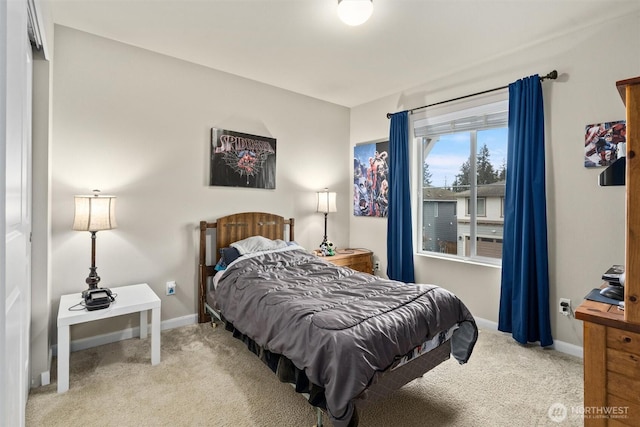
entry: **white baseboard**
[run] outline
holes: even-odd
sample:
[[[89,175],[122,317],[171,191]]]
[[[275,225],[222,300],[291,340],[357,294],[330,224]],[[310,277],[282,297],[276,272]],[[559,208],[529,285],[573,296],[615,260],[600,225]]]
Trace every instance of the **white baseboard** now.
[[[119,331],[95,336],[72,341],[70,345],[70,351],[72,352],[86,349],[127,339],[139,336],[139,327],[135,327]],[[170,319],[161,322],[161,330],[166,330],[184,326],[197,323],[198,315],[196,314],[192,314],[186,316]],[[57,344],[52,345],[52,352],[54,356],[57,356]],[[149,324],[149,331],[151,326]]]
[[[554,344],[550,347],[560,352],[574,356],[583,359],[583,347],[568,343],[562,341],[554,340]]]
[[[53,355],[52,348],[50,348],[48,354],[48,356],[47,371],[41,373],[40,378],[41,376],[41,386],[49,385],[50,383],[50,377],[51,367]]]
[[[40,383],[41,381],[40,386],[45,386],[50,384],[50,371],[44,371],[46,372],[42,372],[40,376],[41,378]]]
[[[50,347],[48,352],[47,365],[47,369],[39,373],[40,374],[34,373],[30,378],[30,388],[35,388],[48,385],[50,384],[50,377],[52,358],[52,348]]]
[[[135,327],[120,331],[77,340],[71,342],[71,350],[72,352],[94,347],[127,339],[139,336],[139,327]],[[197,313],[167,320],[161,322],[161,330],[167,330],[197,323]],[[581,358],[583,358],[583,348],[579,346],[561,341],[555,340],[551,348],[560,352]],[[476,317],[475,319],[479,328],[498,332],[498,323],[485,319]],[[49,371],[42,373],[43,385],[49,384]],[[53,356],[57,356],[57,344],[52,346],[52,352]]]
[[[166,320],[161,322],[161,330],[167,330],[189,325],[198,323],[198,313],[193,314],[184,316],[176,318]]]
[[[481,318],[477,317],[474,317],[477,325],[479,328],[484,329],[495,331],[498,331],[498,323]]]
[[[563,353],[571,355],[576,357],[583,358],[583,347],[561,341],[554,340],[554,344],[550,346],[550,348]],[[476,317],[475,316],[476,323],[479,328],[484,329],[490,330],[498,332],[498,324],[499,323]]]

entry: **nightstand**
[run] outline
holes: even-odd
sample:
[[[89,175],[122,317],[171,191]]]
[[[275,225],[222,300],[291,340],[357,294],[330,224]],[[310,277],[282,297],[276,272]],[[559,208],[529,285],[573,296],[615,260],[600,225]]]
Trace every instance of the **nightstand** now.
[[[373,274],[373,252],[365,249],[341,249],[336,252],[336,255],[322,257],[326,260],[336,265],[341,266],[348,267],[358,271],[370,274]]]
[[[70,341],[70,326],[81,323],[109,318],[132,313],[140,312],[140,338],[143,339],[147,337],[148,321],[147,312],[151,311],[151,364],[156,365],[160,363],[160,317],[161,301],[146,283],[128,286],[109,288],[116,297],[108,308],[91,311],[84,309],[76,310],[83,299],[81,293],[65,295],[61,296],[57,321],[58,331],[57,355],[58,361],[58,393],[64,392],[69,389],[69,363]]]

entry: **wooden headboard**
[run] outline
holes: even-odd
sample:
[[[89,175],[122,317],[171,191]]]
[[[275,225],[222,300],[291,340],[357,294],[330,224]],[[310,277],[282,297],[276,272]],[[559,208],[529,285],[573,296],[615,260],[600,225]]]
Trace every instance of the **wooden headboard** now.
[[[260,212],[243,212],[218,218],[216,222],[200,221],[200,230],[199,268],[198,313],[198,323],[208,322],[210,318],[204,307],[206,300],[208,278],[215,274],[214,267],[218,257],[216,255],[218,249],[227,247],[232,243],[249,237],[258,235],[271,239],[283,239],[289,241],[294,240],[294,218],[286,219],[278,215]],[[211,229],[216,229],[215,247],[211,246],[210,250],[213,255],[211,258],[213,265],[207,265],[207,246],[206,242],[207,232]]]

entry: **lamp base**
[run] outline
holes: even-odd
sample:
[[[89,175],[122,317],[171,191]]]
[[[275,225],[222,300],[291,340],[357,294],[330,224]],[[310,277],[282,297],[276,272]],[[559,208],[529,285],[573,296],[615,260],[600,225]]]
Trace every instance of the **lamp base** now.
[[[99,283],[101,279],[97,274],[97,267],[93,266],[91,267],[90,268],[90,273],[88,277],[87,277],[85,281],[89,287],[90,291],[92,289],[97,289]]]

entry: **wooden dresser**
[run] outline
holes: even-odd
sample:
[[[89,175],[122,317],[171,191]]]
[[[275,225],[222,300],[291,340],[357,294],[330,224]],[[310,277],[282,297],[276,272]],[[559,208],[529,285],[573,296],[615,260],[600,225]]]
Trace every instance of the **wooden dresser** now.
[[[617,82],[617,87],[626,106],[627,136],[626,185],[625,311],[620,310],[617,306],[591,301],[584,301],[575,311],[576,318],[584,321],[584,425],[588,427],[597,426],[640,426],[640,76],[632,79]]]
[[[584,425],[588,427],[593,426],[638,426],[640,422],[640,325],[625,321],[623,311],[616,306],[592,301],[584,301],[575,311],[576,318],[584,321],[584,406],[585,410]]]
[[[323,258],[336,265],[348,267],[358,271],[373,274],[373,252],[365,249],[342,249],[337,251],[336,255],[324,257]]]

